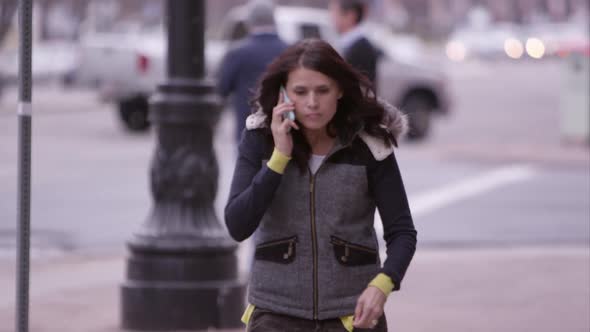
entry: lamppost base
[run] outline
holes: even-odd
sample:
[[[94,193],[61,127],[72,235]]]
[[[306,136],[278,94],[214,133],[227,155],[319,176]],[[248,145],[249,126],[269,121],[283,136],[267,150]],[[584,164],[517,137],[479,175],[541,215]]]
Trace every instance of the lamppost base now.
[[[127,279],[121,286],[121,321],[123,329],[149,331],[192,330],[206,330],[211,327],[220,328],[236,328],[241,326],[240,318],[245,306],[246,283],[235,277],[235,274],[228,270],[236,266],[233,251],[188,255],[160,255],[153,253],[143,253],[133,252],[127,263]]]
[[[244,307],[243,303],[245,288],[243,284],[228,282],[203,282],[180,284],[172,284],[160,282],[139,283],[129,282],[122,285],[122,301],[121,305],[123,318],[122,324],[124,329],[150,331],[191,330],[206,330],[211,327],[220,328],[238,328],[241,323],[239,319]]]

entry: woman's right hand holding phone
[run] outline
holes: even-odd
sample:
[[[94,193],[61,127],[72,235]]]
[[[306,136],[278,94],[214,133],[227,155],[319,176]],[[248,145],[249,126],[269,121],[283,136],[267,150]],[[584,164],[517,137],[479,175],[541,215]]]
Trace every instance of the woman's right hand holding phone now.
[[[282,92],[280,92],[278,104],[273,109],[271,125],[271,129],[276,149],[285,155],[290,157],[293,149],[293,140],[290,132],[291,128],[298,130],[300,129],[294,120],[289,119],[286,113],[295,111],[295,105],[291,102],[286,102]]]

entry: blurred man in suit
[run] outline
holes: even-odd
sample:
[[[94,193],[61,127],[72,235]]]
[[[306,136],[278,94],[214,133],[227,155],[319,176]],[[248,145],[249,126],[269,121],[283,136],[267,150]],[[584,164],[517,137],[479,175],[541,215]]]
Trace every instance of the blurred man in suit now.
[[[362,72],[376,85],[377,63],[381,53],[365,36],[362,24],[368,13],[368,7],[367,0],[331,0],[329,4],[329,8],[334,26],[340,35],[340,39],[337,47],[345,59],[358,70]]]
[[[274,17],[274,3],[269,0],[252,0],[247,5],[248,14],[246,22],[249,33],[247,37],[233,45],[224,58],[220,66],[217,85],[219,93],[224,97],[232,95],[233,106],[236,116],[236,142],[239,142],[247,118],[251,111],[250,101],[253,97],[253,93],[256,88],[257,81],[270,62],[288,46],[277,35]]]

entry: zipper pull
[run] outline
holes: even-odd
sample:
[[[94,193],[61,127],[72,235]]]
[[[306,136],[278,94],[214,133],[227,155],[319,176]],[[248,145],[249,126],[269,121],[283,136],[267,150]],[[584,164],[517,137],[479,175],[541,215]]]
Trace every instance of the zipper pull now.
[[[347,262],[349,254],[349,246],[345,244],[344,246],[345,250],[344,256],[341,256],[341,260],[344,262]]]
[[[290,258],[290,257],[293,253],[293,242],[292,240],[289,244],[288,250],[287,253],[286,252],[283,256],[283,258],[286,260]]]

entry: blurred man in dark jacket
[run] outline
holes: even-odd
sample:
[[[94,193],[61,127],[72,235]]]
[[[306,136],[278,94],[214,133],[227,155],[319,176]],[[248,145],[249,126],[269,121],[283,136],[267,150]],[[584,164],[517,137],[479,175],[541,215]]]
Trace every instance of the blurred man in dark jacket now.
[[[367,0],[331,0],[329,4],[329,8],[334,25],[341,37],[337,46],[343,57],[347,61],[358,70],[362,72],[376,85],[377,63],[381,53],[365,36],[365,32],[363,30],[362,23],[368,13]]]
[[[251,112],[250,101],[256,88],[257,81],[270,62],[288,46],[277,35],[274,17],[274,6],[271,0],[255,0],[247,3],[248,15],[246,23],[249,30],[249,35],[231,47],[221,63],[219,75],[218,88],[219,93],[225,97],[232,95],[234,109],[236,116],[236,139],[239,141],[247,117]]]

